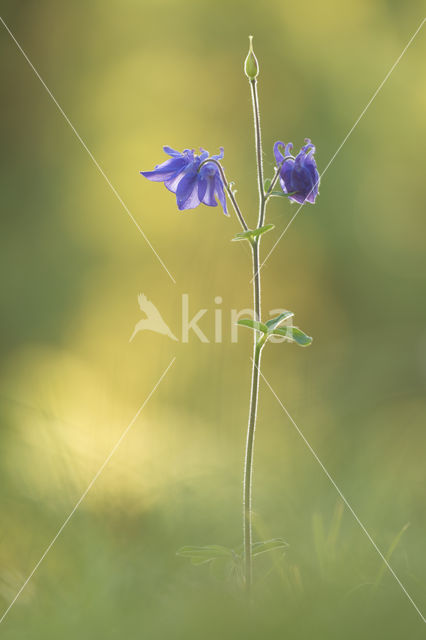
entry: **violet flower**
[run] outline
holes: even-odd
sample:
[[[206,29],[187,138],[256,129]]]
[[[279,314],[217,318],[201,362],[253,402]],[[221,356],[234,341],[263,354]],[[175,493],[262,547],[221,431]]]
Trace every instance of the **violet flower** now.
[[[314,203],[318,194],[320,178],[314,157],[315,147],[307,137],[303,147],[295,158],[291,153],[293,145],[292,143],[285,144],[279,141],[274,144],[274,155],[279,166],[282,162],[280,173],[280,183],[284,193],[293,193],[288,199],[303,204],[306,202]],[[284,156],[279,147],[285,147]]]
[[[218,166],[213,162],[206,162],[200,169],[200,165],[210,158],[208,151],[200,149],[201,155],[195,155],[193,150],[186,149],[181,153],[167,146],[163,146],[164,151],[172,157],[156,167],[151,171],[140,171],[142,175],[152,181],[163,182],[170,191],[176,194],[178,209],[183,210],[195,208],[202,203],[208,206],[217,206],[216,196],[222,206],[225,214],[228,215],[223,181]],[[223,157],[225,151],[221,147],[221,154],[210,157],[213,160],[220,161]]]

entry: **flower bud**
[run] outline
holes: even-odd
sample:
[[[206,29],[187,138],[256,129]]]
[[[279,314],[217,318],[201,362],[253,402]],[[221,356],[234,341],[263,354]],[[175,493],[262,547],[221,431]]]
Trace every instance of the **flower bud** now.
[[[249,36],[250,45],[248,54],[245,60],[244,67],[244,71],[246,76],[251,80],[255,80],[259,73],[259,65],[256,57],[254,53],[252,44],[253,36]]]

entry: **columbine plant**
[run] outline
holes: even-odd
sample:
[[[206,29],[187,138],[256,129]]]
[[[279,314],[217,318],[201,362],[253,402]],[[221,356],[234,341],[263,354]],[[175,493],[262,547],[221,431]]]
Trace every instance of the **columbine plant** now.
[[[262,235],[275,227],[271,224],[265,224],[266,207],[271,197],[281,196],[299,204],[314,203],[317,196],[320,179],[314,158],[315,148],[309,139],[305,139],[305,144],[296,156],[292,155],[293,144],[277,141],[274,145],[274,154],[277,165],[272,178],[264,179],[263,157],[257,84],[259,66],[254,52],[250,35],[250,48],[243,68],[249,81],[253,108],[259,203],[257,226],[253,229],[249,227],[238,205],[231,183],[227,181],[221,161],[224,155],[224,150],[218,155],[211,156],[203,148],[200,155],[196,155],[193,150],[186,149],[181,153],[165,145],[164,151],[171,157],[151,171],[140,172],[149,180],[163,182],[168,189],[175,194],[179,210],[193,209],[199,205],[216,206],[218,200],[227,216],[226,192],[243,230],[235,236],[232,240],[247,241],[251,248],[252,255],[254,319],[248,318],[239,320],[238,324],[253,330],[254,336],[249,414],[245,452],[243,494],[243,543],[241,556],[226,547],[215,545],[203,547],[183,547],[179,553],[190,558],[194,564],[202,564],[221,557],[242,558],[242,579],[249,596],[252,588],[252,561],[254,556],[269,550],[286,547],[286,543],[280,538],[263,542],[252,543],[252,480],[254,441],[257,412],[260,367],[262,350],[271,336],[281,336],[301,346],[309,346],[313,340],[297,327],[287,324],[294,315],[290,310],[262,323],[261,318],[261,279],[259,253]],[[279,181],[282,190],[274,190]]]

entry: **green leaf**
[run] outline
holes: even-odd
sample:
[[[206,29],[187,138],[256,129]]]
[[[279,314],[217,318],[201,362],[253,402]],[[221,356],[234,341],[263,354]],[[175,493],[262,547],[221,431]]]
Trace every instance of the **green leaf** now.
[[[392,542],[386,554],[386,560],[388,564],[403,535],[410,525],[410,523],[406,523],[395,537]],[[376,589],[379,585],[386,570],[386,563],[382,563],[378,574],[374,584]]]
[[[336,503],[329,529],[327,539],[327,545],[329,548],[331,553],[334,554],[336,549],[336,545],[339,537],[344,509],[344,503],[339,499]]]
[[[286,198],[293,195],[297,193],[297,191],[286,193],[285,192],[276,190],[278,191],[273,190],[269,195],[269,197],[284,197]]]
[[[269,224],[253,230],[249,229],[247,231],[238,233],[235,236],[231,241],[236,241],[247,240],[251,241],[255,238],[273,229],[275,225]]]
[[[185,546],[176,551],[177,555],[184,557],[189,558],[193,565],[202,565],[218,558],[228,557],[233,558],[234,554],[233,550],[220,545],[209,545],[205,546]]]
[[[237,321],[238,325],[253,329],[254,330],[258,330],[264,333],[268,333],[268,327],[264,324],[260,322],[248,318],[244,318]]]
[[[252,545],[252,552],[253,556],[257,556],[264,553],[275,550],[283,549],[289,546],[285,540],[281,538],[275,538],[267,541],[257,542]]]
[[[273,318],[272,318],[265,323],[269,330],[274,329],[280,324],[286,320],[294,316],[294,313],[290,311],[285,311],[277,316]]]
[[[313,339],[297,327],[290,326],[288,327],[282,327],[276,328],[271,331],[269,331],[269,335],[277,335],[282,336],[287,338],[291,341],[301,346],[309,346],[312,342]]]
[[[268,224],[256,229],[251,232],[251,235],[255,237],[259,236],[275,228],[273,224]]]
[[[267,177],[264,181],[264,190],[266,194],[269,190],[272,183],[272,180],[268,178]]]
[[[237,233],[232,240],[232,241],[251,240],[252,238],[253,231],[249,229],[248,231]]]

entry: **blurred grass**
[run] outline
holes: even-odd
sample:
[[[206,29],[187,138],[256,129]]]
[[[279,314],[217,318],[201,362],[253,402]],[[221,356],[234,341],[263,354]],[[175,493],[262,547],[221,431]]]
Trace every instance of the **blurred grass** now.
[[[0,319],[0,466],[2,513],[0,556],[0,599],[5,609],[174,354],[176,363],[2,625],[5,640],[85,637],[208,638],[422,638],[423,623],[342,504],[268,389],[263,385],[256,447],[255,500],[257,539],[282,537],[290,544],[284,555],[268,554],[257,561],[257,607],[249,616],[235,588],[205,567],[194,567],[174,554],[183,545],[220,544],[236,548],[241,542],[241,468],[249,378],[249,335],[232,345],[227,327],[223,344],[176,344],[159,335],[139,334],[131,345],[127,342],[139,315],[136,297],[141,290],[156,304],[175,332],[180,330],[180,293],[189,293],[191,310],[210,309],[200,326],[212,338],[214,297],[221,295],[223,313],[250,305],[247,252],[229,241],[239,227],[210,207],[178,215],[172,196],[163,188],[141,180],[138,172],[162,160],[161,146],[224,148],[227,177],[236,181],[241,207],[254,220],[256,190],[249,96],[241,67],[252,32],[262,72],[260,84],[266,171],[273,171],[272,143],[277,139],[292,140],[297,148],[307,135],[316,143],[319,168],[324,167],[424,16],[422,3],[349,1],[314,3],[179,2],[65,3],[3,1],[2,15],[178,282],[174,287],[3,28],[0,39],[2,232],[1,236],[2,312]],[[315,341],[306,352],[283,344],[265,352],[264,373],[384,553],[392,549],[391,563],[422,611],[426,605],[424,478],[426,346],[424,178],[425,88],[423,77],[426,42],[421,32],[325,176],[316,206],[303,210],[264,268],[264,308],[287,307]],[[295,209],[273,201],[268,218],[282,231]],[[262,246],[265,256],[277,236],[268,233]]]

